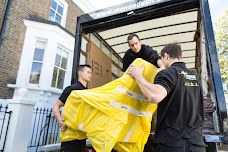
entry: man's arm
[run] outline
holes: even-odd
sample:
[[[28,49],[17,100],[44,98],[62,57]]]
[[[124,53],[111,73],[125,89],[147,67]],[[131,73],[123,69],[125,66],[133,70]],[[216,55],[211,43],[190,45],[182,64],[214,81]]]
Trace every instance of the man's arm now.
[[[131,64],[127,72],[130,75],[135,79],[139,86],[142,92],[150,102],[154,103],[158,103],[162,101],[167,95],[167,91],[163,86],[156,84],[152,84],[147,81],[142,74],[144,67],[142,68],[137,68],[136,66],[132,65]]]
[[[60,115],[60,109],[64,104],[59,100],[57,100],[52,109],[53,112],[55,117],[57,120],[59,124],[61,132],[62,131],[64,131],[66,126],[65,126],[63,117]]]
[[[147,55],[145,56],[148,56],[148,62],[152,63],[154,65],[159,68],[160,68],[160,70],[166,69],[165,68],[165,66],[162,61],[156,50],[152,50],[154,49],[149,46],[147,46],[146,49],[146,53]]]

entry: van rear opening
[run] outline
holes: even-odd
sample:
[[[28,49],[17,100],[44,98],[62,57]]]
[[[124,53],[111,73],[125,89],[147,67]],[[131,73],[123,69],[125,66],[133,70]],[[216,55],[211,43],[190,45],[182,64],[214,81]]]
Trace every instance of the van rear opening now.
[[[215,143],[222,142],[228,142],[227,123],[227,110],[223,91],[220,71],[210,14],[209,6],[207,0],[158,0],[160,1],[148,0],[143,1],[137,0],[112,7],[79,16],[77,25],[73,69],[72,76],[76,81],[76,76],[75,69],[78,64],[85,62],[92,65],[94,76],[90,84],[91,88],[97,87],[116,79],[122,75],[122,60],[125,53],[128,49],[127,36],[131,33],[136,33],[140,38],[142,43],[150,46],[160,54],[161,49],[167,44],[176,41],[181,44],[182,50],[183,62],[185,62],[188,68],[192,70],[198,77],[201,81],[204,97],[205,116],[204,131],[203,129],[205,140],[208,145],[207,151],[218,150]]]

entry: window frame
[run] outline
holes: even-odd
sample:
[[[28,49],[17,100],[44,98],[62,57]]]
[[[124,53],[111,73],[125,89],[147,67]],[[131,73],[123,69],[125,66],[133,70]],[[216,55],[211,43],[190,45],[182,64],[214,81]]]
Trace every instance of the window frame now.
[[[52,88],[51,83],[53,72],[56,50],[59,45],[63,46],[68,51],[69,55],[67,65],[67,73],[65,76],[63,87],[65,88],[71,84],[72,74],[74,47],[75,40],[73,36],[66,32],[61,28],[59,26],[42,23],[28,20],[23,20],[26,27],[26,30],[21,57],[15,84],[6,84],[10,88],[26,88],[30,90],[35,90],[31,92],[41,91],[39,96],[43,96],[43,91],[48,91],[55,94],[61,94],[63,89]],[[29,80],[34,53],[35,48],[37,40],[47,40],[46,44],[45,51],[43,59],[43,63],[40,81],[39,85],[37,84],[28,84]]]
[[[54,20],[50,19],[50,14],[51,10],[55,12],[55,15],[56,17],[56,13],[57,14],[63,18],[61,18],[61,22],[60,25],[64,27],[65,27],[66,23],[67,15],[68,5],[66,1],[64,0],[51,0],[49,12],[48,20],[58,23],[58,22],[55,21],[55,18],[54,19]],[[62,16],[58,13],[57,9],[56,10],[53,9],[51,5],[52,1],[55,1],[57,3],[57,7],[58,9],[59,4],[62,4],[63,6],[63,12]]]
[[[27,76],[26,83],[28,86],[32,86],[36,87],[37,85],[39,88],[43,77],[43,73],[45,72],[42,72],[43,70],[44,61],[45,57],[47,50],[46,52],[47,48],[48,40],[44,38],[37,38],[36,36],[35,41],[33,44],[32,51],[33,56],[31,58],[31,63],[29,67],[29,70],[31,71],[29,71]],[[30,82],[30,76],[32,71],[30,70],[32,70],[32,66],[34,62],[33,58],[34,58],[35,51],[37,42],[44,42],[45,44],[43,57],[43,61],[42,62],[38,61],[35,61],[35,63],[42,63],[40,76],[39,81],[39,83],[38,84],[34,83],[30,83],[29,80]]]
[[[50,87],[54,89],[58,89],[63,90],[65,88],[66,80],[66,75],[68,74],[70,61],[69,60],[70,56],[70,52],[67,48],[60,44],[58,44],[56,48],[55,55],[57,54],[58,47],[59,49],[60,47],[61,51],[63,51],[67,52],[68,56],[66,65],[66,69],[63,69],[61,66],[62,60],[62,55],[61,58],[60,66],[59,67],[55,65],[55,59],[54,62],[52,72],[52,73],[51,77],[52,75],[51,83]],[[65,73],[63,85],[63,88],[61,89],[57,87],[57,82],[55,83],[55,87],[52,86],[52,83],[54,71],[55,67],[56,68],[59,70],[63,70]],[[58,78],[58,77],[59,76],[55,77]],[[56,55],[55,57],[56,59]]]

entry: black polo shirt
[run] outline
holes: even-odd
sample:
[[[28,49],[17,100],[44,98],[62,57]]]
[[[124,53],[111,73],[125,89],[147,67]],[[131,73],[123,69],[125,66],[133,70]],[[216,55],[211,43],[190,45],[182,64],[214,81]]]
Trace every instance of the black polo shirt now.
[[[77,81],[76,83],[71,85],[71,86],[66,87],[63,92],[59,98],[60,101],[65,104],[66,101],[71,92],[71,91],[76,90],[82,90],[87,89],[87,88],[83,86],[81,82]]]
[[[181,62],[175,62],[170,68],[160,71],[155,78],[154,83],[163,86],[167,91],[167,96],[158,104],[157,115],[157,121],[155,135],[155,143],[161,143],[179,144],[175,143],[178,139],[183,138],[187,138],[191,140],[195,143],[203,143],[202,132],[201,128],[204,120],[203,97],[201,89],[199,82],[196,77],[191,71],[186,68],[185,63]]]
[[[123,59],[123,67],[122,71],[125,72],[132,62],[137,58],[142,58],[142,59],[147,61],[151,63],[157,67],[158,67],[157,63],[157,60],[161,59],[160,58],[160,57],[157,53],[157,51],[153,50],[150,46],[146,45],[141,45],[141,50],[137,53],[136,53],[131,49],[127,50],[127,51],[124,56]]]

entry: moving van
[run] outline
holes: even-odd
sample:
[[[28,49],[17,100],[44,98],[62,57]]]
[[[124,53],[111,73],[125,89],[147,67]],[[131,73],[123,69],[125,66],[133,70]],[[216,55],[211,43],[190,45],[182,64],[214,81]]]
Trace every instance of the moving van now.
[[[204,138],[208,146],[206,152],[213,152],[217,151],[217,143],[228,142],[227,115],[227,110],[222,85],[221,74],[219,69],[219,65],[210,13],[208,0],[132,0],[132,1],[79,16],[77,22],[73,67],[72,84],[77,78],[75,70],[78,64],[89,63],[92,67],[93,77],[89,87],[91,88],[98,87],[120,77],[122,72],[122,59],[125,53],[128,49],[127,37],[130,33],[134,33],[138,34],[143,44],[149,45],[159,53],[164,45],[175,41],[179,42],[183,51],[182,55],[187,67],[193,71],[199,78],[203,89],[205,109]]]

